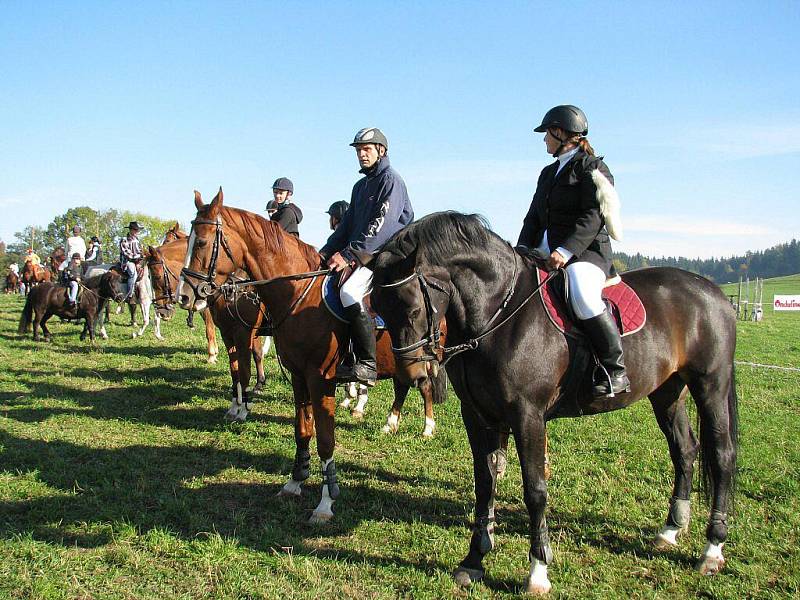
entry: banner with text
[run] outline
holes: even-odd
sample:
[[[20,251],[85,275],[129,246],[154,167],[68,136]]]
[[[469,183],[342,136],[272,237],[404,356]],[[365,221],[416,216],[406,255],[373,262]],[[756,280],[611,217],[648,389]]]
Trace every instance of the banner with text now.
[[[774,295],[773,307],[775,311],[800,311],[800,295]]]

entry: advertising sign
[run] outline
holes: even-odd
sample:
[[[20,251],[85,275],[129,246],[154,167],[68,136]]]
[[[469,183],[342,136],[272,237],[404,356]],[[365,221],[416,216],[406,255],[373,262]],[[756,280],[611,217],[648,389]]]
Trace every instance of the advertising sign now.
[[[800,311],[800,295],[774,295],[773,305],[774,311]]]

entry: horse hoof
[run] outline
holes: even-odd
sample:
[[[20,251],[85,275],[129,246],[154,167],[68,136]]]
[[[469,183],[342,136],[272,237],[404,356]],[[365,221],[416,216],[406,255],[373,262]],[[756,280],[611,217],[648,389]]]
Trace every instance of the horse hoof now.
[[[482,569],[471,569],[466,567],[460,566],[453,573],[453,577],[455,582],[459,587],[466,588],[470,587],[473,583],[481,581],[483,579],[485,571]]]
[[[659,534],[658,533],[653,541],[653,547],[654,551],[661,552],[669,551],[677,547],[677,544]]]
[[[382,432],[386,434],[393,434],[397,432],[397,428],[393,429],[389,424],[385,424],[382,428]]]
[[[161,335],[156,335],[156,338],[160,341],[164,341],[164,337]]]
[[[339,404],[340,407],[345,409],[349,409],[351,404],[352,399],[347,397]]]
[[[212,355],[214,356],[209,356],[207,359],[207,363],[212,364],[216,364],[218,359],[216,355]]]
[[[717,557],[705,556],[699,559],[695,566],[696,570],[702,575],[711,576],[717,573],[723,569],[726,560],[722,557]]]
[[[351,416],[354,420],[358,420],[360,421],[364,419],[364,412],[362,411],[355,410],[351,412]]]
[[[324,525],[328,523],[333,517],[333,513],[321,512],[314,511],[308,521],[308,524],[315,525]]]
[[[529,581],[529,582],[526,588],[526,594],[534,596],[543,596],[548,595],[552,588],[552,586],[549,581],[542,584]]]
[[[136,339],[137,336],[137,332],[132,332],[132,339]]]
[[[276,497],[285,498],[299,498],[303,495],[299,489],[295,492],[296,491],[289,491],[283,488],[276,494]]]

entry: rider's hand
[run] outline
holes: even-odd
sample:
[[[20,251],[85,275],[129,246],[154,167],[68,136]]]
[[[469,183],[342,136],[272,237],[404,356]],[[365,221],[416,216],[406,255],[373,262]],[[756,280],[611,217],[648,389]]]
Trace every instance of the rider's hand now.
[[[341,271],[350,266],[349,262],[337,251],[327,262],[327,266],[335,271]]]
[[[553,270],[564,267],[568,261],[564,256],[557,251],[553,251],[550,255],[547,261],[547,265],[548,269]]]

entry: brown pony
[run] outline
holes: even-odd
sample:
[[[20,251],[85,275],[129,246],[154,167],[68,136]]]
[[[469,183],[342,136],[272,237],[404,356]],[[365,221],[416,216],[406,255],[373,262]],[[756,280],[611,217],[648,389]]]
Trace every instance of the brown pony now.
[[[52,275],[51,271],[40,264],[35,265],[30,261],[26,261],[23,267],[20,279],[25,286],[27,291],[30,291],[31,287],[46,281],[48,282],[52,280]]]
[[[5,279],[5,287],[4,289],[5,293],[18,293],[19,289],[20,279],[18,275],[10,270]]]
[[[296,455],[290,480],[283,487],[279,495],[300,496],[302,482],[309,478],[309,442],[316,431],[318,453],[322,463],[322,499],[311,516],[310,523],[324,523],[333,516],[332,506],[339,493],[333,453],[335,444],[335,369],[349,343],[349,328],[329,313],[322,299],[322,276],[298,279],[291,276],[318,270],[321,258],[314,248],[282,230],[279,225],[247,211],[223,206],[222,188],[209,206],[204,204],[199,193],[195,192],[196,215],[189,241],[189,255],[182,273],[178,294],[182,306],[187,309],[205,306],[210,295],[239,267],[255,280],[275,280],[255,286],[261,301],[268,307],[276,349],[291,376],[296,411],[295,426]],[[394,377],[395,367],[389,336],[381,330],[377,336],[379,378],[393,378],[395,396],[405,396],[410,387]],[[441,401],[446,397],[444,371],[437,377],[419,379],[418,384],[424,397]],[[244,402],[250,400],[245,389]]]
[[[242,422],[246,419],[248,408],[242,401],[242,390],[247,388],[250,379],[251,356],[256,365],[257,381],[252,393],[258,392],[265,382],[263,362],[264,341],[259,331],[263,318],[263,305],[256,299],[240,294],[230,306],[220,293],[201,314],[214,333],[214,324],[219,328],[228,353],[232,383],[231,407],[225,415],[229,420]],[[184,266],[189,238],[183,238],[155,247],[149,246],[145,257],[149,265],[156,309],[173,311],[178,280],[177,275]]]
[[[65,249],[62,247],[58,247],[51,253],[47,259],[48,265],[53,275],[56,276],[58,275],[60,265],[66,260]]]
[[[174,241],[188,238],[188,234],[180,230],[180,225],[177,221],[172,227],[165,232],[164,238],[162,242],[162,246],[170,242]]]

